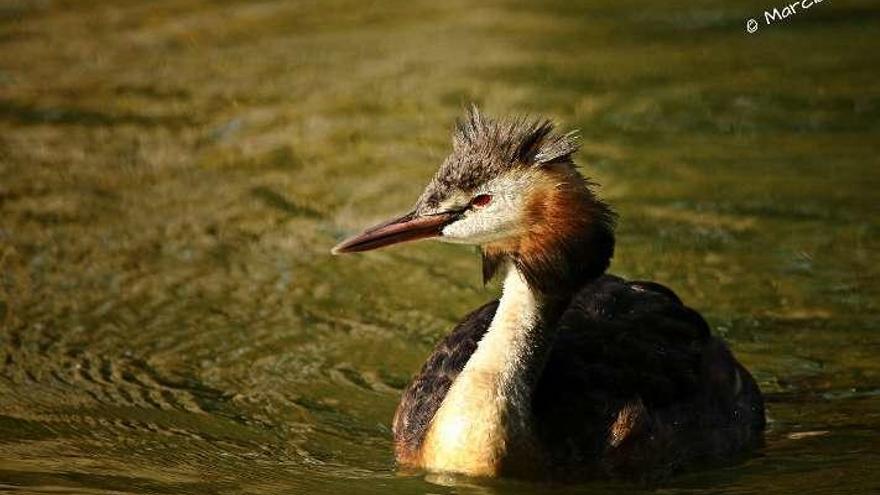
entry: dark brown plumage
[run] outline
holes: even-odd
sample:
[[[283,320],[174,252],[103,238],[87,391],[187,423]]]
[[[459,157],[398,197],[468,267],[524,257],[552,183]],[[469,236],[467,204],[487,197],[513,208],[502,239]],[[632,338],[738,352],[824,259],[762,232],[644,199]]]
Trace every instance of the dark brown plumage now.
[[[566,478],[612,477],[657,479],[693,464],[720,461],[761,444],[765,420],[762,396],[752,376],[735,360],[723,342],[713,336],[701,315],[683,304],[670,288],[651,282],[629,282],[607,274],[582,286],[559,320],[559,332],[532,401],[543,444],[553,447],[545,458],[544,473]],[[404,393],[393,422],[398,459],[405,460],[417,455],[431,420],[449,388],[486,331],[498,306],[497,299],[468,314],[437,346]],[[626,432],[612,430],[621,412],[636,407],[637,412]]]
[[[555,133],[550,121],[522,119],[491,121],[474,109],[456,126],[452,150],[410,213],[370,229],[339,244],[334,253],[364,251],[427,237],[480,246],[486,280],[503,268],[507,271],[503,297],[472,312],[438,345],[404,394],[393,422],[397,460],[404,465],[483,476],[582,478],[593,477],[658,478],[695,463],[727,459],[760,444],[765,421],[763,403],[757,384],[697,312],[684,305],[673,291],[655,282],[631,282],[605,273],[614,251],[614,215],[574,165],[575,135]]]

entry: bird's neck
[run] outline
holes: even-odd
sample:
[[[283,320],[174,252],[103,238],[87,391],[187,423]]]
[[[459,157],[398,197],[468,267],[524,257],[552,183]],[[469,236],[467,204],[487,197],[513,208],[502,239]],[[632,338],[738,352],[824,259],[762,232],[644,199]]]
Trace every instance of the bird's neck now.
[[[513,402],[517,411],[528,412],[530,407],[531,392],[541,375],[546,357],[554,340],[558,315],[570,298],[559,294],[549,295],[537,290],[528,283],[523,273],[512,264],[508,270],[498,308],[486,333],[463,371],[476,371],[498,374],[499,383],[508,395],[504,398]]]
[[[512,264],[505,280],[503,294],[490,326],[462,371],[455,380],[434,417],[423,447],[423,464],[429,469],[458,472],[474,475],[497,475],[502,467],[501,460],[524,459],[534,451],[531,404],[533,391],[541,375],[556,333],[556,320],[568,301],[562,301],[559,296],[548,296],[530,286],[522,273]]]

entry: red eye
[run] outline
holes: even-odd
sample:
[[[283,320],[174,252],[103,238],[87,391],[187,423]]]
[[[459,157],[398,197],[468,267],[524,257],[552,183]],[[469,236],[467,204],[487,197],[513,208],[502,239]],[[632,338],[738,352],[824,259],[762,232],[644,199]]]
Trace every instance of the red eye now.
[[[488,194],[479,194],[472,199],[470,205],[476,207],[483,207],[489,204],[492,200],[492,196]]]

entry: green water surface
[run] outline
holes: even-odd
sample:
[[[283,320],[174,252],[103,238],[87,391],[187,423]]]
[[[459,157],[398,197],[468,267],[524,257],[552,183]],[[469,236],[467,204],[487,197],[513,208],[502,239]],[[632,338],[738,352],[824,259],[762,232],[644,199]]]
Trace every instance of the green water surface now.
[[[59,493],[445,494],[450,493],[869,493],[880,490],[880,194],[880,6],[871,1],[826,0],[768,27],[762,17],[769,2],[697,2],[227,1],[80,2],[0,0],[0,492]],[[703,314],[754,374],[767,395],[769,422],[766,448],[733,466],[685,474],[657,487],[599,483],[573,487],[443,478],[395,471],[389,424],[401,390],[438,339],[466,312],[497,294],[498,286],[483,287],[474,250],[426,242],[358,256],[331,257],[328,249],[344,235],[408,208],[449,148],[451,123],[469,101],[496,115],[528,113],[549,116],[584,136],[578,160],[621,215],[613,273],[666,283]],[[748,18],[760,20],[758,33],[745,32]]]

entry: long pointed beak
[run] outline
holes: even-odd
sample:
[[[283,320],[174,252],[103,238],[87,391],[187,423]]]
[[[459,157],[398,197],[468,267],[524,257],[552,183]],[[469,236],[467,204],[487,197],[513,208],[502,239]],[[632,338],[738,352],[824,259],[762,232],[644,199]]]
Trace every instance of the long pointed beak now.
[[[338,254],[368,251],[399,243],[440,236],[444,226],[448,224],[455,219],[456,213],[452,212],[421,216],[417,216],[413,211],[404,216],[379,224],[345,240],[334,247],[330,252],[334,255]]]

